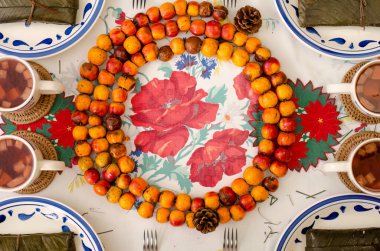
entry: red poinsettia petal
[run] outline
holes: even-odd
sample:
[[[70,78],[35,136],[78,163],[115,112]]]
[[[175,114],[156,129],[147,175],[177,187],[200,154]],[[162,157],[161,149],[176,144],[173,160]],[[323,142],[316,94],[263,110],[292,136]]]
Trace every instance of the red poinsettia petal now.
[[[225,157],[226,155],[226,159],[224,162],[224,170],[225,174],[229,176],[234,175],[241,172],[242,168],[246,165],[246,152],[247,150],[241,147],[235,146],[228,146],[224,152]]]
[[[138,134],[135,140],[135,145],[141,148],[143,152],[150,152],[158,155],[163,158],[170,156],[174,156],[181,150],[188,140],[189,134],[188,130],[184,126],[176,128],[164,132],[160,132],[155,130],[147,131],[142,132]]]
[[[328,102],[324,105],[318,100],[314,103],[310,103],[305,109],[306,113],[300,115],[301,119],[301,125],[303,128],[303,132],[310,132],[310,138],[314,138],[318,141],[327,141],[329,134],[337,135],[340,128],[341,121],[338,120],[339,113],[336,109],[336,106],[330,102]]]
[[[73,137],[72,136],[72,129],[74,128],[74,124],[72,123],[71,116],[71,112],[69,108],[65,108],[64,110],[60,110],[55,116],[56,120],[51,122],[50,121],[51,127],[48,131],[51,133],[51,139],[56,140],[54,139],[58,140],[58,145],[59,145],[65,148],[68,147],[73,147],[75,142]]]
[[[288,164],[288,168],[291,170],[295,170],[293,169],[300,170],[301,168],[300,159],[307,158],[307,154],[308,150],[307,146],[307,142],[302,141],[301,143],[300,139],[301,135],[296,135],[296,141],[290,148],[292,155],[291,161]]]
[[[249,131],[245,131],[237,129],[232,129],[229,129],[221,131],[215,132],[213,136],[213,139],[221,142],[227,142],[230,144],[236,145],[240,145],[244,143],[247,139],[249,135]]]
[[[201,186],[208,187],[213,187],[222,179],[223,173],[223,169],[220,163],[218,163],[214,165],[205,165],[201,168],[198,167],[200,166],[194,165],[191,166],[190,177],[189,177],[192,182],[199,182]]]
[[[233,86],[235,90],[237,96],[239,100],[241,100],[247,98],[255,102],[256,103],[258,99],[258,95],[256,95],[251,87],[251,83],[245,78],[243,72],[242,72],[234,78],[234,82]]]

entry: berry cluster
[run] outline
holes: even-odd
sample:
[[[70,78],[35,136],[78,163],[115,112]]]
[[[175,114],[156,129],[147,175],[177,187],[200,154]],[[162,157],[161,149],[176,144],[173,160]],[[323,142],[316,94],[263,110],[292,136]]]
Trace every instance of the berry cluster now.
[[[80,66],[80,74],[83,79],[78,82],[78,89],[80,93],[75,100],[76,111],[72,115],[72,120],[76,125],[73,131],[73,136],[76,141],[75,152],[79,159],[78,164],[87,182],[92,185],[96,193],[107,198],[110,203],[118,203],[124,210],[130,210],[141,195],[145,201],[138,207],[138,214],[144,218],[152,217],[157,205],[156,218],[159,223],[169,222],[174,226],[180,226],[186,222],[188,227],[194,228],[194,214],[203,207],[215,210],[221,223],[225,223],[232,219],[238,221],[243,219],[246,211],[252,211],[258,202],[264,202],[268,197],[270,192],[276,191],[279,185],[277,177],[282,177],[288,172],[287,163],[292,155],[289,147],[296,141],[294,132],[296,124],[294,119],[295,105],[292,100],[293,90],[287,83],[287,77],[280,69],[280,64],[277,59],[272,57],[269,49],[262,46],[261,41],[237,30],[232,23],[220,24],[228,16],[228,10],[223,6],[213,6],[208,2],[199,3],[194,1],[177,0],[173,3],[166,2],[159,7],[150,7],[146,13],[139,13],[131,20],[124,20],[120,27],[98,37],[96,43],[88,52],[88,62]],[[259,144],[259,154],[253,158],[252,166],[246,167],[242,178],[235,179],[229,187],[224,187],[217,193],[212,191],[205,194],[204,198],[192,198],[186,194],[176,194],[168,190],[160,191],[156,186],[150,186],[145,179],[138,177],[132,179],[129,175],[135,168],[135,163],[127,154],[127,150],[123,142],[128,139],[121,128],[123,124],[120,115],[124,114],[128,92],[134,88],[136,82],[135,77],[140,67],[149,62],[157,60],[168,61],[174,56],[186,52],[192,54],[202,53],[205,57],[216,57],[221,60],[231,60],[236,66],[245,67],[243,71],[245,78],[251,81],[251,86],[254,92],[259,95],[259,103],[263,111],[262,119],[265,123],[261,131],[263,139]],[[169,44],[159,48],[155,42],[166,37],[174,37]],[[189,31],[194,35],[186,39],[176,37],[179,33]],[[206,22],[196,17],[211,17],[214,19]],[[267,168],[273,174],[265,178]],[[254,55],[255,60],[250,62],[250,55]],[[203,41],[199,36],[207,36]],[[99,69],[105,63],[105,69]],[[97,157],[91,158],[93,152]]]

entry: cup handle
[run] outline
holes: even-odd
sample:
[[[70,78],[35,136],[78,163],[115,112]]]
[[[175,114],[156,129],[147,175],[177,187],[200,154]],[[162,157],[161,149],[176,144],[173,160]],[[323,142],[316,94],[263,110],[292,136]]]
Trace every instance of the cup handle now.
[[[38,168],[43,171],[63,171],[65,167],[65,162],[61,161],[47,160],[40,160],[42,161],[38,161],[37,164]]]
[[[348,172],[349,170],[350,163],[347,161],[335,161],[337,162],[324,163],[322,166],[322,171],[325,172]]]
[[[340,83],[338,84],[328,84],[326,87],[327,94],[328,93],[333,94],[350,94],[351,92],[351,83]]]
[[[40,90],[41,94],[48,95],[59,94],[63,92],[64,91],[64,87],[62,83],[58,81],[43,80],[39,80],[38,83],[38,89]]]

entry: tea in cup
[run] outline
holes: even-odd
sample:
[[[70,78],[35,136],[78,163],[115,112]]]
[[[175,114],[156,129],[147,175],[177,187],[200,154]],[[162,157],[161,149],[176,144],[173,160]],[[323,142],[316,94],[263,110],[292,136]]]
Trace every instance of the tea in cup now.
[[[364,141],[360,144],[351,152],[347,161],[340,161],[329,163],[324,163],[322,169],[326,172],[346,172],[349,178],[354,185],[359,189],[365,193],[373,195],[380,195],[380,138],[375,138]]]
[[[20,137],[12,135],[8,135],[4,136],[0,136],[0,192],[12,192],[21,190],[31,184],[39,176],[41,171],[45,170],[56,171],[64,171],[65,163],[61,161],[45,160],[44,161],[42,153],[38,150],[34,144]]]
[[[9,56],[0,57],[0,112],[13,112],[24,111],[30,108],[36,104],[42,94],[58,94],[64,92],[64,86],[59,81],[53,81],[41,80],[38,74],[28,62],[17,57]]]
[[[376,60],[368,63],[362,66],[353,77],[353,81],[350,83],[335,84],[331,84],[327,85],[327,93],[350,94],[353,102],[358,109],[363,113],[369,116],[378,117],[380,118],[380,60]]]

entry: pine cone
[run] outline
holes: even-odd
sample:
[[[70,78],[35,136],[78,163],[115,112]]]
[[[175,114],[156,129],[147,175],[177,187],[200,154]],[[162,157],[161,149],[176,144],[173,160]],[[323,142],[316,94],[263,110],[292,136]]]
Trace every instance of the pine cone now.
[[[251,6],[246,6],[239,9],[234,19],[235,25],[239,31],[244,32],[250,34],[258,32],[262,25],[262,21],[260,11],[255,8]]]
[[[217,213],[213,210],[209,208],[200,208],[194,215],[193,219],[193,223],[197,230],[205,234],[212,232],[216,229],[219,224],[219,217]]]

